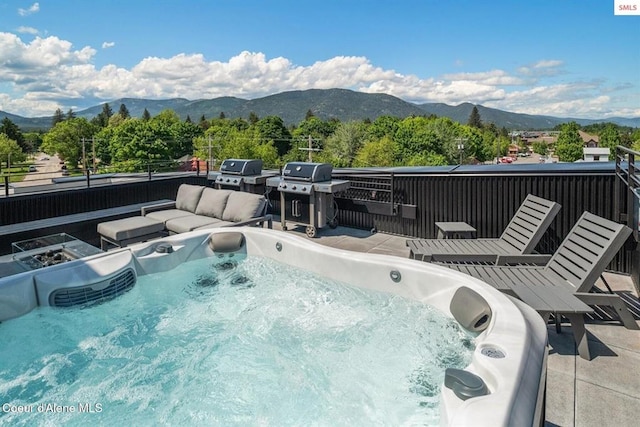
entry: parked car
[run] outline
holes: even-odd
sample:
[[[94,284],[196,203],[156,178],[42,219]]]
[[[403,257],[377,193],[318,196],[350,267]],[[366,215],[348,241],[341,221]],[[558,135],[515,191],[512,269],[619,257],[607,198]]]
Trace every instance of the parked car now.
[[[46,161],[50,160],[50,158],[46,156],[42,157],[39,159],[42,161]]]

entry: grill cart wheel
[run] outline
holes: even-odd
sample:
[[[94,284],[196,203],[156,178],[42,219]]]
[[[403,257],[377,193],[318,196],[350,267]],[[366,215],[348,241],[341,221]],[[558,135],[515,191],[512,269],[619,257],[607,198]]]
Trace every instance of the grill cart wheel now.
[[[329,221],[328,224],[331,229],[333,229],[337,228],[338,224],[337,218],[333,220]]]
[[[307,226],[305,231],[307,236],[311,238],[312,238],[316,237],[316,233],[317,233],[316,227],[312,226]]]

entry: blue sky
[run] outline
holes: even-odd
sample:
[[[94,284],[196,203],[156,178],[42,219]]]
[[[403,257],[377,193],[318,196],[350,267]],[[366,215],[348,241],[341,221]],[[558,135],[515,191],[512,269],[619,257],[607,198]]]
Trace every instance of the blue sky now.
[[[373,93],[387,93],[412,102],[441,102],[451,105],[469,102],[514,112],[579,118],[640,117],[640,16],[614,16],[614,2],[640,5],[640,0],[492,0],[483,2],[462,0],[351,0],[314,2],[302,0],[153,0],[48,0],[34,1],[0,0],[0,110],[29,117],[51,115],[56,108],[79,110],[122,97],[208,99],[226,95],[252,99],[284,91],[338,87]]]

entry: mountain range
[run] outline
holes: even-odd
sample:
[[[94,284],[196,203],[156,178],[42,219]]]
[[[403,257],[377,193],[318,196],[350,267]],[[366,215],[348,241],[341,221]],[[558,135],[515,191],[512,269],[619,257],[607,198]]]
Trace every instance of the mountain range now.
[[[203,115],[207,119],[219,117],[222,112],[226,118],[232,119],[238,117],[247,118],[253,111],[258,117],[279,116],[288,125],[294,125],[304,120],[308,110],[323,120],[334,118],[343,121],[368,119],[373,120],[380,116],[388,115],[402,118],[412,116],[434,115],[442,117],[448,117],[455,121],[466,124],[475,104],[465,103],[455,106],[439,103],[414,104],[386,94],[370,94],[344,89],[311,89],[302,91],[290,91],[250,100],[233,97],[222,97],[206,100],[189,100],[181,98],[158,100],[131,98],[123,98],[110,101],[109,105],[115,114],[123,103],[132,117],[142,117],[145,108],[153,116],[166,109],[174,110],[182,119],[188,118],[197,123]],[[504,127],[510,130],[548,130],[559,124],[574,121],[583,126],[600,122],[611,122],[623,126],[640,127],[640,117],[632,118],[581,119],[514,113],[476,105],[483,123],[493,123],[500,128]],[[28,118],[0,111],[0,120],[7,117],[23,131],[46,130],[51,127],[52,116]],[[74,113],[78,117],[90,119],[98,115],[104,107],[100,104]]]

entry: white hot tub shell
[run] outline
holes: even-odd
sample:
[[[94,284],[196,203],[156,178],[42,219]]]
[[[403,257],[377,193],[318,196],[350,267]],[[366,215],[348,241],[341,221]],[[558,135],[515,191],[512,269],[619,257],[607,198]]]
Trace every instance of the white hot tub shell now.
[[[227,257],[239,253],[265,257],[359,287],[395,294],[434,306],[447,315],[459,320],[460,314],[452,313],[456,292],[462,287],[478,297],[489,310],[488,322],[475,339],[475,349],[471,363],[463,370],[480,378],[488,390],[487,394],[463,399],[451,388],[443,386],[441,394],[441,424],[455,426],[539,425],[544,418],[543,409],[547,353],[547,330],[540,316],[526,305],[503,294],[486,284],[469,276],[436,265],[393,256],[352,252],[327,247],[287,233],[261,228],[222,228],[174,235],[160,240],[136,245],[42,269],[18,274],[0,279],[0,321],[23,315],[39,306],[56,305],[54,295],[60,291],[88,288],[90,292],[99,294],[115,282],[122,284],[125,271],[129,281],[137,276],[169,270],[189,260],[212,256]],[[473,312],[475,307],[463,307],[462,311]],[[235,242],[239,235],[242,244],[235,247]]]

